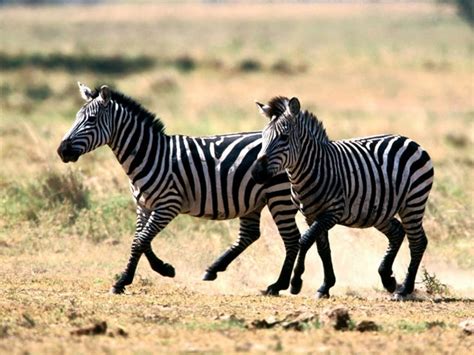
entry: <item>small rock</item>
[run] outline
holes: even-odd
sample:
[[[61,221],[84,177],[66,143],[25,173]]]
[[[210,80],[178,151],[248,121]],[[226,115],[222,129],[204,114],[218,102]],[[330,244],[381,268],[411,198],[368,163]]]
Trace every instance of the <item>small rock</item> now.
[[[320,316],[320,323],[325,327],[329,327],[333,328],[337,330],[345,330],[349,328],[350,320],[349,312],[347,308],[342,306],[337,306],[337,307],[325,309]]]
[[[24,320],[23,324],[22,325],[27,328],[31,328],[35,327],[36,323],[32,317],[28,314],[27,313],[23,313],[22,316]]]
[[[373,331],[378,331],[379,327],[376,323],[370,320],[364,320],[360,322],[359,322],[356,327],[356,330],[360,332]]]
[[[122,328],[121,329],[120,327],[115,330],[117,331],[110,331],[106,334],[110,337],[120,336],[123,337],[128,337],[128,333]]]
[[[314,313],[306,312],[302,312],[304,313],[300,313],[292,314],[286,317],[284,322],[282,323],[282,327],[285,329],[293,329],[298,331],[302,331],[308,323],[312,322],[316,319],[316,315]]]
[[[462,320],[459,324],[459,326],[463,331],[464,333],[468,335],[472,335],[474,332],[474,319],[467,319],[463,321]]]
[[[251,323],[251,327],[257,329],[268,329],[272,328],[281,323],[281,321],[272,316],[267,317],[267,318],[259,320],[253,320]]]
[[[79,336],[86,335],[97,335],[106,334],[107,328],[107,323],[104,321],[97,323],[90,327],[82,328],[75,330],[71,331],[70,334]]]

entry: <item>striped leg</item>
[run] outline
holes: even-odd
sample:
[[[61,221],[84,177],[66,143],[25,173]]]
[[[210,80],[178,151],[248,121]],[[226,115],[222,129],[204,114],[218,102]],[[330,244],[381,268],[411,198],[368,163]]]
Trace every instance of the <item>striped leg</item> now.
[[[118,294],[123,293],[126,286],[131,284],[133,280],[139,260],[142,254],[145,253],[152,269],[160,274],[164,276],[173,277],[175,276],[175,271],[172,265],[165,263],[154,254],[151,248],[151,242],[156,235],[179,213],[178,209],[168,206],[162,211],[159,209],[153,211],[150,215],[146,223],[136,235],[133,241],[131,249],[131,254],[127,265],[121,276],[112,287],[111,293]]]
[[[150,216],[151,212],[147,210],[143,209],[139,206],[137,206],[137,212],[136,210],[137,216],[136,227],[135,238],[133,239],[136,239],[139,233],[142,231],[146,224]],[[146,252],[145,250],[145,255],[149,263],[152,267],[152,269],[155,264],[155,269],[159,263],[159,259],[154,253],[152,249],[151,244],[150,247]]]
[[[384,288],[388,291],[392,293],[397,289],[397,283],[392,270],[393,263],[405,236],[405,232],[400,222],[397,219],[393,218],[387,222],[380,226],[375,227],[386,236],[390,242],[387,250],[378,269]]]
[[[208,267],[203,277],[203,280],[210,281],[217,279],[217,272],[225,271],[229,264],[245,250],[252,243],[260,237],[260,214],[261,210],[257,211],[254,211],[248,215],[240,217],[240,224],[239,237],[237,241],[214,261],[212,265]]]
[[[300,234],[295,220],[295,216],[297,211],[291,201],[288,201],[288,205],[276,198],[272,199],[268,199],[268,205],[273,218],[278,228],[280,236],[282,237],[286,254],[278,280],[274,283],[268,286],[264,294],[269,295],[278,295],[280,290],[286,290],[289,286],[294,264],[298,253]],[[285,195],[284,199],[288,199]]]
[[[410,253],[411,258],[406,277],[400,289],[396,291],[394,299],[397,300],[402,300],[406,298],[406,296],[414,291],[415,278],[425,250],[428,243],[421,221],[414,224],[410,217],[401,217],[403,226],[407,234],[407,238],[409,243]]]
[[[296,288],[298,285],[293,284],[293,280],[301,278],[301,275],[304,271],[304,260],[307,252],[316,240],[319,255],[323,265],[324,275],[324,279],[323,283],[318,290],[316,296],[318,298],[329,298],[329,289],[335,284],[336,280],[333,268],[329,241],[328,236],[328,230],[335,225],[335,216],[332,213],[319,216],[317,220],[313,222],[306,232],[302,236],[300,240],[300,252],[297,267],[295,267],[295,275],[292,281],[292,288],[291,292],[298,291]]]

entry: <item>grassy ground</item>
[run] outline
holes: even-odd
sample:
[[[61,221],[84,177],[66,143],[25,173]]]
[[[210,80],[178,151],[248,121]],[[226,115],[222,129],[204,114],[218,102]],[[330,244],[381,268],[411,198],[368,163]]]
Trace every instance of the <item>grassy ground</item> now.
[[[473,342],[456,327],[461,320],[472,316],[474,287],[473,206],[473,33],[450,9],[429,4],[406,5],[273,5],[269,6],[133,5],[83,7],[0,8],[1,49],[0,54],[0,263],[0,352],[149,352],[187,350],[224,351],[252,351],[379,352],[381,348],[394,352],[466,352]],[[268,213],[264,214],[261,239],[212,284],[198,281],[206,266],[236,237],[238,221],[212,222],[180,216],[153,243],[159,255],[177,267],[176,280],[164,280],[151,272],[144,261],[139,267],[137,280],[123,298],[106,295],[115,274],[121,271],[127,260],[134,221],[134,208],[128,192],[127,178],[106,147],[80,159],[75,165],[62,165],[55,151],[82,103],[76,85],[77,79],[91,86],[108,84],[134,97],[163,118],[169,134],[203,135],[260,129],[264,124],[252,102],[256,99],[264,101],[275,95],[298,96],[303,106],[318,114],[333,139],[389,132],[398,133],[414,138],[429,151],[435,163],[435,183],[428,208],[425,227],[430,243],[423,262],[429,274],[450,287],[452,302],[433,303],[420,276],[417,285],[421,302],[400,305],[387,302],[375,270],[387,244],[377,231],[336,228],[331,236],[337,282],[333,301],[315,301],[311,297],[323,277],[315,251],[310,256],[301,297],[264,298],[256,295],[277,277],[284,250]],[[254,321],[272,315],[282,318],[301,309],[319,314],[325,307],[338,304],[348,307],[354,324],[368,318],[381,326],[377,332],[369,333],[329,331],[313,320],[303,331],[246,327]],[[113,336],[77,336],[69,333],[105,320]],[[405,243],[395,264],[395,274],[401,280],[408,264],[408,249]],[[129,335],[120,335],[119,327]]]

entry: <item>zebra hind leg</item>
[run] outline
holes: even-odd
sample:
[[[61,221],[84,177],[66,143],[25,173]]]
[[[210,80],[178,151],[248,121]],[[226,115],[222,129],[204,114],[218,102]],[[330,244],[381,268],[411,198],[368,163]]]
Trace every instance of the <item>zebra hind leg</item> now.
[[[397,283],[392,270],[393,263],[399,250],[405,236],[405,232],[400,222],[397,219],[393,218],[381,226],[376,227],[379,231],[386,235],[389,241],[389,245],[378,269],[378,272],[381,278],[382,283],[384,287],[388,292],[393,293],[397,287]]]
[[[256,211],[246,216],[240,217],[240,228],[238,240],[215,260],[206,270],[202,279],[205,281],[214,281],[217,277],[217,272],[221,272],[225,271],[230,263],[236,258],[252,243],[260,237],[260,211]]]
[[[175,270],[173,266],[171,264],[165,263],[160,259],[155,254],[150,246],[148,250],[144,252],[150,265],[152,269],[153,270],[163,276],[172,278],[175,277]]]
[[[407,274],[405,279],[402,285],[396,292],[393,299],[396,300],[405,300],[409,294],[411,294],[414,290],[414,286],[417,272],[428,243],[423,227],[422,227],[421,223],[416,229],[408,228],[404,225],[405,229],[407,233],[407,237],[409,244],[411,260],[410,261]]]

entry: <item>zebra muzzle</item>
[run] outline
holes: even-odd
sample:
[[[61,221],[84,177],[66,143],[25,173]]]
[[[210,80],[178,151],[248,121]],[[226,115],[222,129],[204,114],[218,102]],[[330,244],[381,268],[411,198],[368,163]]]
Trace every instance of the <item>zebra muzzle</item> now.
[[[261,184],[262,184],[269,180],[272,176],[269,172],[268,169],[268,161],[266,156],[263,156],[257,160],[252,169],[251,173],[252,177],[256,183]]]
[[[76,162],[81,154],[78,150],[74,149],[70,141],[68,140],[63,140],[60,144],[57,150],[57,152],[61,159],[64,163],[71,162]]]

